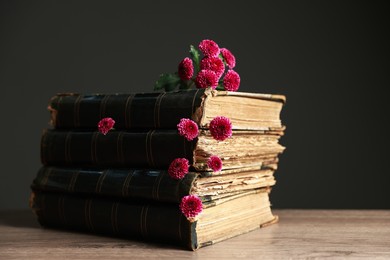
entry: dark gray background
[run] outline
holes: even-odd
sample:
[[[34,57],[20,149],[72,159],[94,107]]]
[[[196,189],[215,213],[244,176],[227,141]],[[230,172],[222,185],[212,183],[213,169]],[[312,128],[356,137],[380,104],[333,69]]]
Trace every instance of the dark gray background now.
[[[240,91],[286,94],[288,101],[281,116],[288,129],[282,142],[287,148],[280,161],[280,167],[276,175],[278,182],[272,192],[272,201],[275,208],[390,208],[390,183],[388,161],[388,100],[383,92],[389,87],[389,42],[384,39],[388,33],[386,8],[370,2],[364,4],[321,1],[266,1],[37,1],[1,1],[0,6],[0,72],[1,138],[0,209],[28,208],[29,185],[40,166],[39,145],[41,132],[47,125],[49,115],[46,109],[49,98],[57,92],[128,92],[151,91],[154,83],[160,73],[175,71],[179,61],[186,56],[190,44],[198,44],[201,39],[209,38],[230,49],[237,58],[237,70],[242,79]]]

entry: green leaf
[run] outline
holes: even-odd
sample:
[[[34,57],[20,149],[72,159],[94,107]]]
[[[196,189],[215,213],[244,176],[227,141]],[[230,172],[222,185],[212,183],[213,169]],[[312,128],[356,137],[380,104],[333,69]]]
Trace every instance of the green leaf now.
[[[199,70],[200,55],[198,50],[192,45],[190,45],[190,51],[189,51],[191,56],[194,63],[195,73],[193,74],[196,74]]]
[[[165,74],[161,74],[159,78],[156,82],[154,88],[154,90],[160,90],[164,89],[166,91],[172,91],[177,87],[181,80],[180,79],[176,73],[163,73]]]
[[[226,61],[221,53],[220,55],[219,53],[219,57],[223,62],[225,66],[227,65]]]
[[[218,84],[218,85],[216,89],[217,90],[225,90],[223,84],[222,83]]]

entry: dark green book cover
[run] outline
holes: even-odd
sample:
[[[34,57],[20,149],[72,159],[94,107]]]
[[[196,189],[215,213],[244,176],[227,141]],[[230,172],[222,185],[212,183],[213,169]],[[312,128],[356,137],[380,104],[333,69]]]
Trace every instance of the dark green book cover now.
[[[124,131],[112,131],[106,135],[97,132],[83,131],[70,131],[46,130],[43,134],[41,141],[41,160],[44,165],[81,166],[116,167],[132,167],[161,168],[166,169],[173,160],[177,158],[187,158],[192,165],[194,154],[194,146],[197,140],[188,141],[183,137],[178,134],[177,130]]]
[[[192,118],[196,111],[201,105],[205,93],[205,89],[193,89],[193,90],[169,92],[159,93],[160,92],[147,93],[125,94],[60,94],[55,96],[50,100],[48,109],[51,113],[52,121],[52,125],[56,128],[79,128],[94,129],[101,118],[108,117],[114,118],[116,122],[115,128],[119,129],[142,128],[146,129],[157,128],[175,128],[181,118]]]
[[[48,227],[69,229],[83,231],[88,231],[94,233],[159,242],[169,243],[186,247],[192,250],[198,249],[198,247],[195,229],[197,223],[188,221],[179,209],[178,204],[145,202],[141,200],[125,201],[102,198],[86,197],[80,197],[56,193],[44,192],[36,192],[32,193],[30,200],[30,205],[35,214],[36,214],[41,225]]]
[[[192,172],[185,175],[183,179],[177,180],[170,177],[167,171],[162,170],[140,169],[122,169],[118,168],[104,169],[70,168],[56,167],[42,167],[33,181],[31,188],[36,191],[44,191],[60,193],[66,193],[82,195],[89,195],[99,197],[110,197],[120,199],[134,199],[153,200],[163,202],[179,203],[183,197],[190,194],[193,183],[199,174]]]

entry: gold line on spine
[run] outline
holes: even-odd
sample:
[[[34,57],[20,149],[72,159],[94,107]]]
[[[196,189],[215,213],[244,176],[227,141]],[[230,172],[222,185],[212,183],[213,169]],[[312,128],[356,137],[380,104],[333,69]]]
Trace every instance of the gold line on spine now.
[[[160,108],[161,102],[166,93],[164,92],[157,97],[155,104],[154,111],[154,124],[155,128],[159,128],[160,126]]]

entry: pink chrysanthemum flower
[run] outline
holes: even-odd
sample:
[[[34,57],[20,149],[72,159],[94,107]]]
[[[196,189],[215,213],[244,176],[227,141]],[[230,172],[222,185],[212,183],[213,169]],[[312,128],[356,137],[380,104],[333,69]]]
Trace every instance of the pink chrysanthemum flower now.
[[[199,48],[206,57],[217,57],[220,53],[220,49],[217,43],[211,40],[207,39],[204,40],[199,43]]]
[[[220,58],[216,57],[206,57],[202,59],[200,63],[200,69],[203,70],[210,70],[215,72],[219,80],[220,76],[221,77],[225,70],[225,67],[223,62]]]
[[[184,178],[184,177],[189,171],[189,161],[185,158],[175,158],[171,163],[168,169],[168,173],[173,179],[177,179],[178,180]]]
[[[203,208],[202,202],[200,198],[194,195],[188,195],[184,197],[183,197],[179,206],[181,211],[184,215],[185,217],[190,218],[194,218],[202,212]]]
[[[214,89],[217,87],[219,78],[214,71],[208,70],[201,70],[198,74],[195,79],[195,83],[198,89],[199,88],[205,88],[210,87]]]
[[[232,136],[232,124],[229,118],[222,116],[217,116],[211,121],[209,126],[210,132],[214,139],[219,140],[217,141],[222,141]]]
[[[179,64],[178,69],[178,73],[179,77],[183,80],[188,80],[192,78],[194,71],[193,63],[191,59],[187,57],[186,56]]]
[[[113,127],[115,123],[115,122],[112,118],[108,117],[101,119],[98,123],[98,128],[99,132],[100,132],[104,135],[106,135]]]
[[[177,126],[178,131],[180,135],[185,137],[188,141],[190,141],[194,139],[198,136],[198,128],[197,124],[193,121],[189,119],[185,118],[182,118]]]
[[[229,70],[224,77],[223,82],[224,89],[228,91],[237,91],[240,85],[240,77],[238,73],[232,70]]]
[[[234,55],[227,49],[225,48],[221,48],[220,50],[223,57],[227,65],[230,69],[232,69],[234,68],[236,64],[236,60]]]
[[[219,156],[213,155],[212,157],[211,155],[207,163],[208,167],[214,171],[212,172],[218,172],[222,170],[222,161]]]

